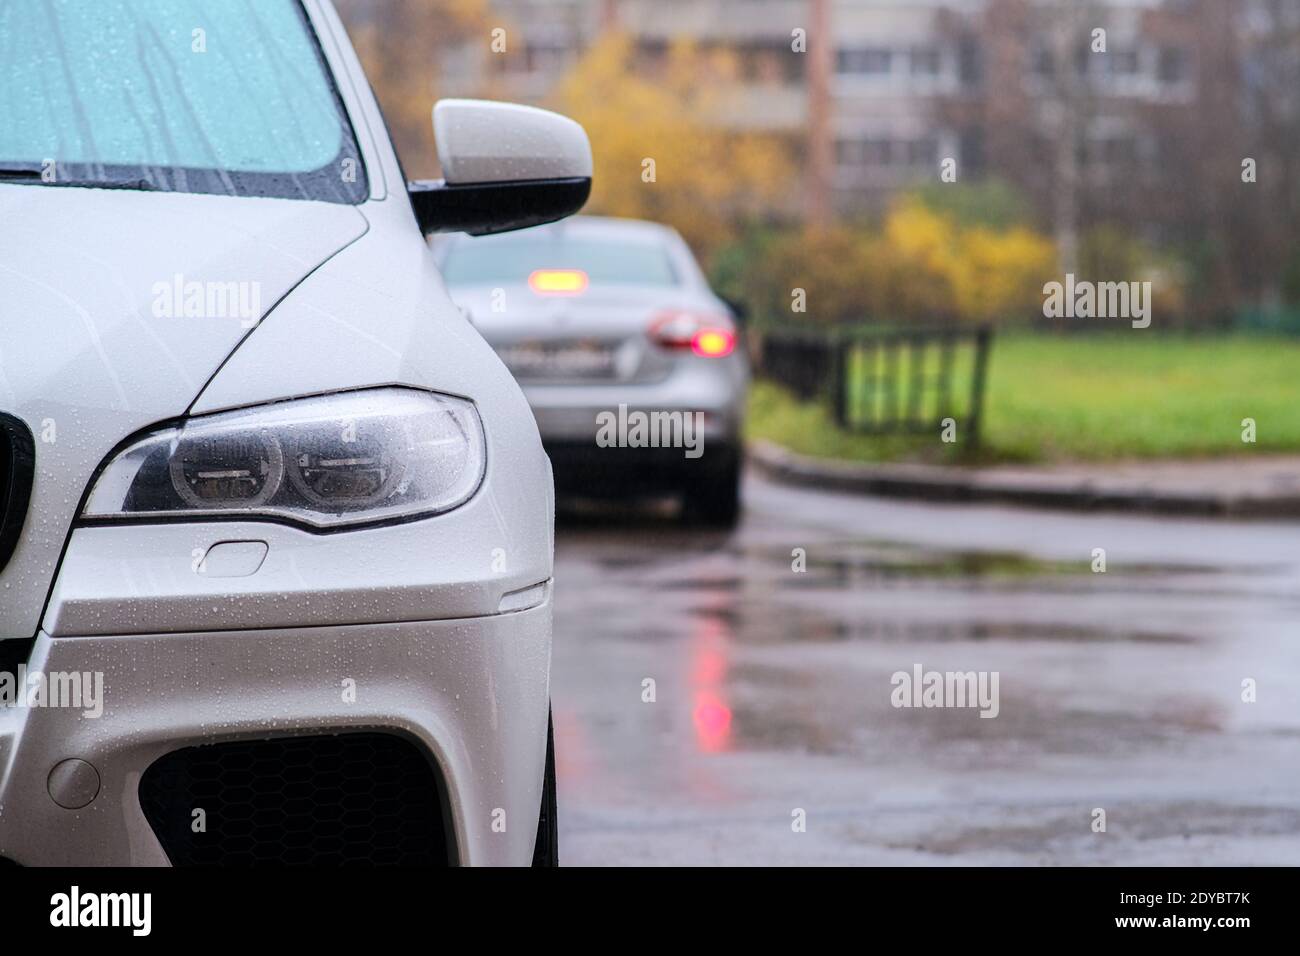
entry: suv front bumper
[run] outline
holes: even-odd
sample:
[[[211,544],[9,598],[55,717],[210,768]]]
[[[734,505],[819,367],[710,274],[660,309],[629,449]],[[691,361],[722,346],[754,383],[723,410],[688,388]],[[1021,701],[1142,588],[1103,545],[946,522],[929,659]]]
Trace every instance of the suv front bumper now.
[[[493,468],[476,496],[457,510],[428,519],[323,535],[269,522],[240,521],[83,526],[72,530],[27,666],[28,675],[87,675],[102,682],[102,714],[88,715],[84,707],[0,706],[0,856],[27,865],[165,865],[169,859],[140,807],[140,778],[154,761],[170,751],[216,742],[363,731],[391,732],[414,742],[436,768],[447,809],[445,835],[458,864],[530,864],[541,801],[548,724],[553,506],[551,475],[539,445],[536,456],[494,479]],[[85,762],[71,780],[53,769],[69,760]],[[219,837],[221,820],[208,816],[208,832]],[[82,805],[87,780],[95,793]]]
[[[140,807],[140,777],[160,756],[181,748],[223,741],[365,730],[396,733],[411,739],[432,759],[445,791],[454,863],[477,865],[528,865],[532,858],[546,754],[551,614],[549,596],[544,604],[519,612],[456,620],[299,628],[56,638],[41,632],[28,665],[29,673],[102,673],[102,714],[96,717],[69,707],[17,707],[0,710],[0,856],[25,865],[167,865],[169,860]],[[98,778],[97,793],[84,806],[71,810],[55,802],[52,769],[69,759],[86,762]],[[222,820],[207,816],[208,835],[220,839]]]

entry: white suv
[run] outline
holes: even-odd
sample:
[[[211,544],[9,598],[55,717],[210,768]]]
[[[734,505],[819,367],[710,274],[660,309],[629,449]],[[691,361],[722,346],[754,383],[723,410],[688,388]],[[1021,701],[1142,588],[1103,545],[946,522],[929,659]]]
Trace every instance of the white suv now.
[[[433,231],[491,233],[551,221],[578,210],[590,190],[590,145],[578,124],[539,109],[469,101],[442,101],[433,112],[443,182],[407,184],[363,71],[328,0],[140,4],[126,0],[39,0],[0,11],[0,570],[0,857],[20,864],[555,863],[554,771],[548,736],[553,494],[550,469],[525,398],[499,359],[449,300],[425,239]]]

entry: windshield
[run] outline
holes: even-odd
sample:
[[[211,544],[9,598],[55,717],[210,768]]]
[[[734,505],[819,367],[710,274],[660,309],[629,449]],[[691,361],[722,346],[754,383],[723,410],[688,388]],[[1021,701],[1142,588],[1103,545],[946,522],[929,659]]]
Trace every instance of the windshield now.
[[[568,236],[552,237],[534,235],[490,237],[460,240],[452,244],[443,265],[443,275],[448,285],[504,284],[525,283],[535,270],[582,270],[593,284],[617,284],[659,286],[679,286],[680,280],[664,247],[656,243],[582,239]]]
[[[350,126],[299,0],[25,0],[0,4],[0,181],[53,185],[82,185],[358,202],[367,194],[364,171]]]

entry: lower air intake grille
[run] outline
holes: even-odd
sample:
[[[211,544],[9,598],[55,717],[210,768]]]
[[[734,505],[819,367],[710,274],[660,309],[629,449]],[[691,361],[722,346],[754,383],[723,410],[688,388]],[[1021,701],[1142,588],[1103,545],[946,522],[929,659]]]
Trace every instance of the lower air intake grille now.
[[[177,750],[156,760],[142,776],[139,791],[143,811],[173,865],[314,865],[318,866],[367,865],[446,866],[449,859],[439,780],[426,756],[407,739],[387,734],[360,733],[221,743]],[[201,832],[195,832],[196,819],[204,820]]]

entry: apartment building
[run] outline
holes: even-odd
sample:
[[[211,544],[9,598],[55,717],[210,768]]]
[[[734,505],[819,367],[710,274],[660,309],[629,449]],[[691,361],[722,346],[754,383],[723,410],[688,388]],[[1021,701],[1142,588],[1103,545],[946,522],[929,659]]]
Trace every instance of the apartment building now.
[[[1160,161],[1161,148],[1150,117],[1194,108],[1198,94],[1198,63],[1206,57],[1206,10],[1238,5],[1228,0],[491,0],[492,17],[506,32],[509,55],[493,55],[485,43],[466,45],[444,59],[442,89],[451,95],[481,92],[541,103],[585,49],[606,30],[618,29],[634,36],[648,66],[679,36],[737,51],[743,70],[740,82],[719,98],[718,123],[784,136],[811,161],[827,163],[823,176],[837,210],[871,209],[908,184],[937,178],[944,159],[952,159],[961,177],[978,177],[992,167],[1032,160],[1049,171],[1064,161],[1051,144],[1065,134],[1080,143],[1078,176],[1083,184],[1135,178],[1134,169]],[[832,48],[821,60],[810,54],[821,2]]]

